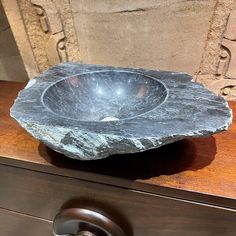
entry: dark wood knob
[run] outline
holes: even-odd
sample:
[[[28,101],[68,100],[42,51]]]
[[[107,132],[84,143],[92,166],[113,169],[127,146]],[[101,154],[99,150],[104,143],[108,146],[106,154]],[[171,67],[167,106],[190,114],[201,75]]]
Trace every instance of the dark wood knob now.
[[[55,236],[67,236],[71,235],[84,236],[127,236],[120,226],[115,222],[105,215],[95,211],[89,209],[75,208],[68,209],[64,209],[55,217],[53,225],[53,232]]]

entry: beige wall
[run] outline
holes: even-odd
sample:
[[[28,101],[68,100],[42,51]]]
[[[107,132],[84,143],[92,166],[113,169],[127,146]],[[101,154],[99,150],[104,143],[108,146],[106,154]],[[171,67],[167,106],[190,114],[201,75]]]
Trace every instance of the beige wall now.
[[[138,67],[187,72],[194,76],[195,80],[200,82],[213,91],[231,100],[236,99],[236,29],[236,5],[235,0],[137,0],[13,0],[2,0],[3,5],[20,52],[22,56],[26,70],[30,78],[44,71],[51,66],[58,63],[68,61],[80,61],[86,63],[132,67]]]
[[[1,80],[24,81],[28,79],[28,76],[26,72],[20,55],[13,36],[5,14],[3,10],[3,8],[0,0],[0,80]]]
[[[84,62],[121,66],[140,67],[165,70],[184,71],[193,75],[198,72],[199,67],[204,47],[215,2],[214,0],[200,1],[164,0],[166,1],[142,0],[131,1],[123,0],[115,0],[111,1],[105,0],[87,0],[83,1],[71,0],[71,4],[75,21],[75,28],[79,41],[81,57]]]

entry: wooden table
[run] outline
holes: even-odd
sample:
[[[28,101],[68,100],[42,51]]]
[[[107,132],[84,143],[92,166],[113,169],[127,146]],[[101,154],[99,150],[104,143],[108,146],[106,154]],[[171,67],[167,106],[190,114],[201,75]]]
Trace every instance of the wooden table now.
[[[0,233],[3,227],[3,235],[12,236],[17,232],[26,235],[52,235],[51,225],[56,213],[65,207],[74,207],[78,204],[89,204],[105,211],[120,215],[119,219],[124,218],[126,230],[130,236],[149,235],[197,235],[235,235],[236,203],[236,121],[228,131],[206,138],[201,138],[184,140],[153,150],[138,154],[114,156],[103,160],[84,162],[73,160],[51,150],[32,137],[9,116],[9,110],[19,90],[23,88],[25,84],[13,82],[0,82],[0,220]],[[231,102],[230,106],[236,113],[236,103]]]

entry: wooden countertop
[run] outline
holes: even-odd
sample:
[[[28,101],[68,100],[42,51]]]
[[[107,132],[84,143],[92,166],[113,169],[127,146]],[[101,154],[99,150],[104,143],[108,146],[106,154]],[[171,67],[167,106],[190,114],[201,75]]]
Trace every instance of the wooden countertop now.
[[[201,138],[184,140],[153,150],[142,153],[116,156],[103,160],[84,162],[70,159],[48,148],[29,135],[24,129],[20,127],[16,121],[9,116],[9,110],[19,90],[26,85],[22,83],[0,81],[0,163],[2,164],[15,166],[58,175],[62,175],[125,188],[133,190],[137,190],[160,194],[189,200],[193,199],[205,203],[210,203],[236,208],[236,164],[236,120],[228,131],[213,136],[208,138]],[[236,103],[231,102],[230,105],[236,115]]]

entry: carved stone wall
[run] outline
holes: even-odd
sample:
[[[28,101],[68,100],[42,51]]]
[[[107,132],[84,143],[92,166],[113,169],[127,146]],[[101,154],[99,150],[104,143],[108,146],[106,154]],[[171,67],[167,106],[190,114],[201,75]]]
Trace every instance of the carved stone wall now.
[[[15,42],[15,40],[10,27],[0,0],[0,80],[15,81],[26,81],[28,78],[22,59],[19,53],[19,51]],[[1,89],[1,84],[0,86],[0,91]]]
[[[26,69],[30,78],[47,69],[51,66],[66,61],[80,61],[80,54],[74,26],[72,11],[69,0],[23,0],[13,1],[3,0],[3,4],[14,34],[17,43],[24,61],[26,65]],[[21,24],[17,23],[14,14],[18,15]],[[26,64],[31,60],[35,64],[30,63],[30,65]],[[29,57],[29,51],[31,51],[30,58]],[[25,49],[26,43],[27,45],[27,49]],[[15,24],[18,24],[17,28]]]
[[[159,1],[153,0],[139,0],[135,1],[119,0],[108,1],[101,0],[2,0],[2,2],[30,79],[55,64],[67,61],[80,61],[87,63],[133,67],[140,67],[165,70],[184,71],[193,75],[195,80],[203,84],[214,92],[223,96],[230,100],[236,99],[236,0],[192,0],[188,1],[176,0],[163,0]]]
[[[234,0],[219,0],[216,5],[209,30],[208,39],[206,42],[206,44],[203,56],[198,75],[196,77],[196,81],[203,83],[206,87],[210,89],[216,93],[223,96],[229,100],[236,100],[236,4]]]
[[[236,80],[236,9],[230,13],[229,18],[227,25],[226,31],[223,38],[221,45],[221,51],[219,57],[219,62],[216,75],[220,79],[227,80],[229,81],[225,82],[225,86],[222,86],[220,91],[222,95],[227,97],[229,99],[235,99],[236,97],[236,88],[235,84]]]

